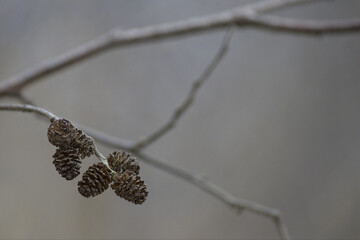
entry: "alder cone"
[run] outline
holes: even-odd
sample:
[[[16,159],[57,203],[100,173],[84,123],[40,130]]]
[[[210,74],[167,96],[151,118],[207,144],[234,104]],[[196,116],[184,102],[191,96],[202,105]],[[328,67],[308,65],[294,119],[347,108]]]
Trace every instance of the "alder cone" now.
[[[73,126],[71,122],[65,119],[59,119],[50,124],[47,135],[50,143],[58,147],[63,148],[77,148],[79,153],[80,158],[83,159],[92,155],[96,152],[95,151],[93,140],[85,134],[80,130]]]
[[[95,153],[94,143],[93,140],[80,130],[78,129],[76,129],[76,136],[72,143],[70,144],[74,147],[77,147],[79,150],[80,157],[83,159],[92,155]]]
[[[70,146],[72,142],[76,139],[77,135],[77,130],[71,123],[71,122],[65,119],[59,119],[50,124],[50,125],[47,133],[49,142],[55,146],[60,147],[66,148]]]
[[[111,182],[112,181],[111,172],[104,164],[100,162],[101,163],[94,164],[91,166],[89,168],[82,176],[82,180],[78,182],[78,190],[81,195],[88,198],[93,197],[100,194],[106,190]]]
[[[124,172],[126,173],[121,174],[117,174],[114,178],[113,183],[110,187],[115,191],[116,195],[117,195],[126,200],[135,204],[142,204],[146,199],[148,195],[148,192],[146,188],[146,184],[144,182],[139,176],[135,175],[128,171]]]
[[[111,169],[118,173],[123,173],[126,171],[130,172],[136,175],[138,175],[140,170],[140,166],[136,158],[132,157],[131,154],[121,151],[115,151],[107,157],[108,162]]]
[[[78,176],[80,173],[80,166],[81,162],[78,154],[78,150],[73,148],[69,148],[65,149],[58,148],[53,156],[54,159],[53,162],[57,171],[58,171],[61,176],[67,180],[71,180]]]

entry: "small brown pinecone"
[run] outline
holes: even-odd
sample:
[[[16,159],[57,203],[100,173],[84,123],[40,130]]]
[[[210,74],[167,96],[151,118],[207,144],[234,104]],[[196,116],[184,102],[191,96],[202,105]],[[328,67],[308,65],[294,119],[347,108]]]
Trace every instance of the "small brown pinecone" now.
[[[144,182],[140,177],[130,173],[130,172],[126,171],[125,173],[115,175],[113,181],[114,181],[111,187],[115,192],[116,194],[117,195],[126,200],[135,204],[142,204],[146,199],[148,195],[148,192],[146,188],[146,184]]]
[[[95,151],[94,147],[93,140],[90,138],[80,130],[73,126],[69,120],[63,119],[58,119],[51,124],[48,129],[48,138],[50,143],[58,147],[63,148],[76,148],[79,150],[78,152],[81,159],[93,155]]]
[[[100,194],[106,190],[109,186],[112,180],[111,173],[109,169],[104,164],[100,162],[101,163],[94,164],[91,166],[89,168],[82,176],[82,180],[78,182],[78,189],[79,193],[85,197],[93,197]]]
[[[60,147],[67,148],[75,139],[77,135],[77,130],[71,123],[71,122],[65,119],[59,119],[50,124],[47,135],[50,143],[58,147]]]
[[[111,169],[118,173],[123,173],[126,171],[136,174],[134,175],[138,175],[140,170],[140,166],[137,160],[128,153],[120,151],[115,151],[107,157],[108,162]]]
[[[71,145],[78,148],[79,150],[80,157],[83,159],[86,157],[88,157],[94,154],[95,152],[93,140],[90,138],[80,130],[78,129],[76,129],[76,136]]]
[[[80,173],[80,166],[81,162],[79,158],[78,150],[73,148],[61,149],[63,148],[58,148],[53,156],[54,160],[53,163],[54,164],[56,169],[62,177],[63,177],[67,180],[71,180],[78,176]]]

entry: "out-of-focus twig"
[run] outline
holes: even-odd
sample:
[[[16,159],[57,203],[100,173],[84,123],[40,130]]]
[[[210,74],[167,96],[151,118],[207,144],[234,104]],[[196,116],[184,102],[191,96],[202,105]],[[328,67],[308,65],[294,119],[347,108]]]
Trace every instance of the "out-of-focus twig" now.
[[[182,169],[176,167],[167,162],[152,157],[144,153],[132,150],[128,141],[120,139],[85,126],[79,126],[82,130],[95,139],[100,143],[110,147],[129,151],[138,158],[151,165],[172,175],[182,179],[205,191],[239,212],[246,210],[250,212],[270,218],[274,223],[279,233],[281,239],[290,239],[287,229],[279,210],[262,205],[255,202],[243,199],[237,198],[211,182],[200,176],[192,174]]]
[[[280,28],[285,31],[294,31],[288,23],[286,28],[283,22],[272,19],[268,23],[268,18],[261,17],[260,13],[266,12],[296,4],[317,1],[315,0],[265,0],[256,3],[201,17],[196,17],[175,22],[156,25],[140,28],[135,28],[126,30],[120,29],[113,30],[91,41],[69,51],[57,57],[50,59],[39,65],[24,72],[14,76],[0,83],[0,97],[18,93],[25,87],[43,78],[80,62],[88,59],[115,47],[120,47],[163,39],[169,39],[173,37],[182,36],[220,28],[236,23],[240,26],[264,26],[268,28],[278,29]],[[359,29],[355,26],[360,24],[355,21],[351,21],[351,27],[347,26],[342,20],[340,25],[333,21],[329,27],[325,22],[312,21],[307,23],[307,27],[300,31],[299,24],[295,24],[296,31],[304,33],[314,32],[315,27],[317,32],[327,33],[329,32],[340,31],[342,27],[344,31]],[[327,26],[321,30],[321,26]]]
[[[51,112],[43,108],[31,105],[25,104],[0,104],[0,111],[16,111],[21,112],[34,113],[38,115],[39,116],[44,117],[51,122],[53,122],[59,119],[61,119],[60,118]],[[113,171],[109,166],[106,158],[98,149],[95,143],[93,143],[94,151],[96,157],[108,167],[110,171]]]
[[[317,34],[332,33],[351,32],[360,30],[360,19],[334,20],[319,21],[311,20],[302,20],[283,17],[273,16],[248,15],[246,17],[247,23],[251,23],[260,28],[268,29],[274,31],[292,32],[296,33],[305,34]]]
[[[238,211],[239,212],[246,210],[272,219],[279,232],[281,239],[290,239],[285,225],[278,210],[248,200],[237,198],[232,195],[221,188],[200,176],[192,174],[163,161],[153,158],[144,153],[136,152],[130,150],[135,156],[152,165],[162,170],[180,178],[202,189]],[[18,104],[0,104],[0,111],[15,111],[36,113],[37,114],[45,117],[52,122],[60,118],[48,110],[30,105]],[[80,126],[87,134],[93,137],[98,141],[108,146],[115,148],[127,149],[127,146],[123,146],[124,141],[107,135],[101,132],[82,126]],[[107,163],[104,156],[98,150],[94,143],[95,151],[95,155],[98,157],[100,161]]]
[[[131,149],[133,151],[138,151],[144,148],[153,143],[160,138],[166,133],[175,127],[177,122],[189,108],[192,104],[198,91],[201,87],[218,65],[228,50],[228,46],[234,30],[232,26],[226,33],[220,46],[216,54],[209,64],[201,74],[199,77],[194,80],[191,88],[187,96],[183,102],[175,109],[171,118],[162,126],[146,137],[138,141]]]
[[[38,107],[30,105],[22,104],[0,104],[0,111],[11,111],[30,112],[35,113],[41,116],[45,117],[52,122],[60,118],[57,117],[57,116],[45,109]]]

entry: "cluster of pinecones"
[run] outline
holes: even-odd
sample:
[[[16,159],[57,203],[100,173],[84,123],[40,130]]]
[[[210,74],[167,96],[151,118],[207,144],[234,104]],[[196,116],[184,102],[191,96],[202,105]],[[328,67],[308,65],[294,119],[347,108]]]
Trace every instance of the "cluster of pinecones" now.
[[[82,176],[82,180],[78,182],[78,192],[85,197],[93,197],[100,194],[106,190],[110,185],[117,195],[135,204],[141,204],[145,201],[148,194],[144,181],[138,176],[140,169],[139,163],[128,153],[116,151],[107,157],[108,166],[101,162],[92,165]],[[58,119],[51,124],[48,129],[48,138],[50,143],[58,148],[53,156],[55,167],[59,174],[67,180],[72,180],[80,174],[80,168],[81,160],[94,154],[95,149],[93,140],[81,131],[75,127],[67,119]]]

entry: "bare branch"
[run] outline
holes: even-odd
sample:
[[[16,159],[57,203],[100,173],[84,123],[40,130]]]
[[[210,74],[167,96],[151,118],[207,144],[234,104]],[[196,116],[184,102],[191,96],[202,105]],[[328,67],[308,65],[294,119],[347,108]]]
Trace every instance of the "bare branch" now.
[[[233,26],[226,32],[220,47],[216,54],[209,64],[198,78],[195,79],[189,92],[185,100],[181,104],[180,106],[176,108],[171,118],[162,126],[158,129],[156,129],[153,133],[137,142],[133,148],[132,146],[132,151],[138,151],[148,146],[160,138],[166,133],[175,127],[177,122],[189,108],[193,103],[196,95],[198,91],[204,83],[210,76],[212,72],[213,72],[227,52],[230,40],[234,31]]]
[[[281,218],[280,212],[276,209],[270,208],[254,202],[243,199],[237,198],[204,178],[200,176],[192,174],[186,171],[171,165],[170,164],[151,157],[143,153],[130,151],[132,154],[155,167],[180,178],[198,187],[212,195],[239,212],[246,210],[269,218],[273,220],[279,232],[281,239],[290,239],[286,227]],[[0,111],[15,111],[35,113],[46,118],[52,122],[60,118],[46,109],[30,105],[16,104],[0,104]],[[88,134],[92,136],[100,142],[108,146],[115,148],[120,148],[124,150],[129,150],[128,147],[123,145],[125,141],[107,135],[98,131],[82,126],[80,127]],[[94,143],[95,150],[95,154],[99,160],[108,166],[108,163],[106,159],[98,150],[96,145]]]
[[[249,4],[245,6],[241,7],[243,9],[241,11],[245,12],[247,14],[257,14],[261,13],[275,11],[273,10],[283,9],[287,7],[291,7],[296,5],[314,2],[325,1],[331,1],[329,0],[269,0],[264,0],[253,4]]]
[[[13,111],[28,112],[32,112],[44,117],[45,117],[52,122],[60,118],[57,117],[57,116],[50,112],[42,108],[24,104],[0,104],[0,111]]]
[[[276,209],[268,207],[262,205],[248,200],[237,198],[216,185],[207,180],[203,177],[196,175],[194,175],[186,171],[176,167],[167,162],[159,160],[148,155],[137,151],[132,151],[127,141],[120,139],[114,137],[96,130],[83,126],[78,126],[85,132],[93,137],[99,142],[109,147],[121,149],[129,151],[135,156],[147,163],[157,168],[186,181],[205,191],[239,212],[246,210],[250,212],[270,218],[275,224],[281,238],[282,239],[290,239],[286,226],[282,219],[280,212]]]
[[[22,104],[0,104],[0,111],[18,111],[23,112],[34,113],[47,118],[50,122],[53,122],[61,118],[59,118],[59,117],[47,110],[42,108],[30,105]],[[113,171],[109,166],[108,162],[106,158],[98,149],[95,143],[93,143],[94,148],[95,156],[109,168],[109,170],[113,172]],[[92,139],[90,136],[86,136],[88,137]]]
[[[253,24],[258,27],[266,29],[287,32],[291,32],[303,34],[313,34],[336,33],[346,32],[359,31],[360,29],[360,19],[336,20],[319,21],[311,20],[301,20],[275,16],[269,16],[249,15],[244,18],[249,22]]]
[[[258,13],[269,11],[300,3],[310,2],[316,0],[268,0],[211,15],[201,17],[197,17],[170,23],[126,30],[121,30],[115,29],[95,39],[57,57],[50,59],[39,65],[9,79],[4,81],[0,85],[0,97],[17,93],[25,87],[41,79],[82,61],[87,60],[114,47],[119,47],[163,39],[167,39],[182,35],[182,36],[201,32],[208,30],[213,30],[224,27],[234,23],[249,23],[251,16],[256,18]]]
[[[286,226],[285,223],[282,218],[280,214],[278,216],[273,219],[275,225],[279,233],[281,239],[290,239],[290,235],[289,234]]]

